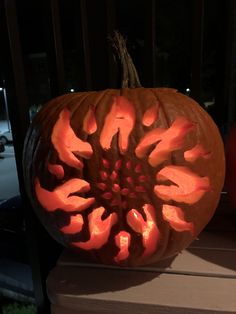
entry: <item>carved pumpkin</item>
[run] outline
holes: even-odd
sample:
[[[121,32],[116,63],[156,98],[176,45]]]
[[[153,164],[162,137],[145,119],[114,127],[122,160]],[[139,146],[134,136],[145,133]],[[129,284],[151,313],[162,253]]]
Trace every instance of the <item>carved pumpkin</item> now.
[[[25,142],[24,159],[24,168],[26,187],[33,206],[42,222],[50,234],[62,244],[97,262],[129,266],[149,264],[176,254],[189,245],[207,224],[213,215],[219,199],[224,177],[224,149],[217,127],[209,116],[195,101],[173,89],[163,88],[138,88],[113,89],[102,91],[67,94],[51,100],[38,114],[31,125]]]
[[[232,205],[236,208],[236,124],[233,124],[227,136],[226,141],[225,149],[226,155],[226,185],[229,198],[230,201]]]

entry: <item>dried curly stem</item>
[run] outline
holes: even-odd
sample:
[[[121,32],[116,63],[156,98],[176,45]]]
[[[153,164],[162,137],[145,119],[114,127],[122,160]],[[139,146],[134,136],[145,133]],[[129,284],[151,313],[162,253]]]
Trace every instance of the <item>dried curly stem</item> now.
[[[121,63],[123,72],[122,84],[122,88],[132,88],[141,87],[141,86],[137,71],[130,55],[127,49],[126,43],[123,37],[120,33],[116,31],[112,39],[112,44]]]

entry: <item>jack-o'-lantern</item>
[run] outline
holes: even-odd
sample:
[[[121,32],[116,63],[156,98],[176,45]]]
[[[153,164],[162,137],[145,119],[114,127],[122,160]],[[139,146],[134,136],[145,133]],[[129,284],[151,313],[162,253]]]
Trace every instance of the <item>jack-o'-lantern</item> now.
[[[224,149],[218,129],[210,117],[195,101],[173,89],[165,88],[128,88],[124,84],[121,90],[110,89],[102,91],[83,92],[63,95],[52,100],[42,108],[31,125],[26,138],[23,162],[26,188],[34,209],[50,234],[62,244],[97,262],[127,266],[149,264],[176,254],[188,246],[197,236],[211,219],[218,203],[224,178]],[[124,58],[130,58],[126,50]]]

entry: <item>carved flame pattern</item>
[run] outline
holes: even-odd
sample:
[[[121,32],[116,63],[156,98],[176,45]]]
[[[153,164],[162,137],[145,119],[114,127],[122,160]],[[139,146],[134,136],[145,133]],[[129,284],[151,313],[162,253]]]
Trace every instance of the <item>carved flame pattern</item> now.
[[[107,206],[93,207],[95,201],[94,197],[86,197],[86,192],[91,192],[90,182],[77,178],[71,179],[57,186],[53,191],[49,191],[42,187],[38,177],[35,183],[35,192],[38,200],[45,210],[53,212],[59,209],[70,215],[69,223],[60,229],[62,233],[69,235],[79,233],[85,226],[84,219],[87,215],[88,226],[90,238],[86,241],[74,241],[70,245],[86,250],[99,249],[106,245],[111,234],[111,230],[118,222],[117,208],[123,211],[129,230],[121,230],[114,236],[114,243],[119,251],[113,258],[117,264],[128,259],[130,254],[129,250],[132,238],[132,232],[139,234],[142,238],[143,252],[141,258],[149,257],[157,251],[161,237],[156,211],[152,204],[144,202],[142,208],[129,207],[129,200],[134,200],[147,192],[148,176],[143,174],[141,161],[146,159],[156,175],[157,185],[149,187],[161,202],[168,202],[162,206],[162,216],[164,221],[169,224],[169,228],[177,232],[189,232],[194,235],[194,224],[190,221],[186,221],[185,214],[181,207],[168,204],[169,200],[180,203],[193,204],[199,201],[210,188],[209,178],[200,176],[185,166],[173,165],[165,166],[158,170],[154,169],[170,158],[172,152],[182,149],[187,134],[195,129],[195,124],[186,118],[180,116],[175,119],[169,128],[155,128],[151,130],[147,129],[146,134],[140,140],[135,149],[135,156],[140,163],[119,159],[113,164],[106,158],[101,157],[102,168],[99,173],[99,178],[94,187],[100,191],[102,202],[107,202]],[[63,164],[73,168],[82,169],[84,158],[89,160],[93,155],[93,148],[90,143],[79,138],[70,125],[70,113],[69,109],[63,109],[53,129],[51,141],[62,163],[61,165],[48,163],[48,171],[59,180],[64,180],[64,169]],[[129,146],[130,137],[135,126],[136,115],[133,104],[123,96],[115,97],[109,112],[106,116],[99,136],[102,149],[108,153],[111,148],[113,137],[117,135],[118,143],[118,148],[121,155],[125,155]],[[94,109],[92,105],[85,116],[83,124],[83,132],[91,136],[99,130]],[[184,160],[191,163],[195,162],[199,157],[209,158],[210,154],[206,149],[199,144],[198,144],[183,153]],[[142,124],[149,129],[159,117],[159,104],[158,102],[143,113]],[[120,172],[124,168],[130,171],[130,175],[122,175],[122,183]],[[81,192],[84,196],[77,196]],[[96,205],[100,201],[96,199]]]

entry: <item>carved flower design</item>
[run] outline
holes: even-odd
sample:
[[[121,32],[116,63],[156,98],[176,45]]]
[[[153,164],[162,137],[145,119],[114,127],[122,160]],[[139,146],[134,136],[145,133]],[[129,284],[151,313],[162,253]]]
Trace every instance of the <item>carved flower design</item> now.
[[[141,240],[143,249],[140,259],[150,256],[157,251],[161,240],[161,233],[159,227],[160,219],[176,232],[188,232],[194,237],[194,222],[186,220],[185,212],[182,208],[182,204],[192,205],[198,202],[211,188],[210,179],[206,176],[201,176],[185,165],[170,164],[165,162],[171,159],[172,153],[182,149],[187,135],[195,131],[196,123],[183,116],[179,115],[167,128],[153,126],[159,117],[159,101],[149,107],[142,116],[141,123],[145,130],[141,138],[132,139],[132,144],[135,148],[131,155],[129,147],[133,130],[137,125],[135,108],[132,102],[123,96],[115,96],[102,126],[98,123],[94,106],[90,106],[83,119],[83,131],[87,136],[88,140],[83,140],[76,134],[71,125],[71,118],[72,112],[66,108],[62,109],[52,131],[51,142],[58,155],[60,162],[47,164],[48,174],[56,177],[58,184],[51,192],[43,187],[38,177],[35,181],[35,192],[38,201],[47,212],[54,212],[59,209],[69,216],[67,225],[60,227],[61,234],[68,236],[81,233],[84,227],[88,229],[89,237],[86,241],[71,241],[69,245],[85,250],[99,250],[106,244],[111,236],[117,249],[115,254],[111,251],[113,262],[119,264],[129,258],[133,234],[137,234]],[[191,165],[195,163],[199,158],[208,159],[211,154],[199,143],[195,143],[195,146],[183,152],[183,160]],[[85,163],[93,162],[93,156],[98,148],[105,153],[100,155],[100,166],[97,170],[96,179],[83,178],[83,174]],[[80,170],[81,176],[65,180],[65,167],[74,168]],[[118,159],[109,158],[113,140],[117,141]],[[89,137],[98,133],[99,143],[95,146],[89,142]],[[161,219],[154,204],[159,201],[161,205]],[[122,215],[123,227],[116,227]],[[154,177],[155,184],[150,180],[150,176]],[[111,235],[111,231],[114,227],[115,235]]]

